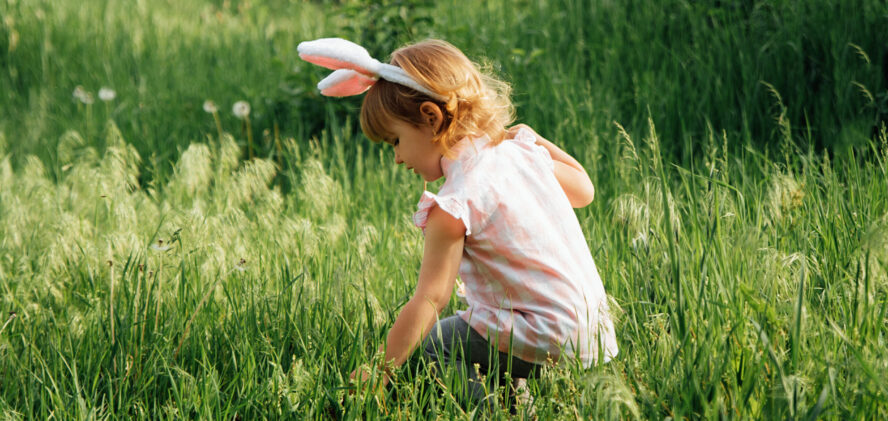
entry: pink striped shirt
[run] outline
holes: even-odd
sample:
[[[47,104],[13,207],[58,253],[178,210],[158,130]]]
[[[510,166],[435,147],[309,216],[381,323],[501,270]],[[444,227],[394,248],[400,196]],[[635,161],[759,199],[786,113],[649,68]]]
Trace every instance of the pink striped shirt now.
[[[455,159],[442,158],[441,162],[446,180],[437,195],[427,191],[423,193],[413,218],[418,227],[425,228],[430,209],[437,205],[466,225],[466,238],[459,274],[466,287],[467,309],[457,313],[474,329],[500,349],[528,362],[546,363],[549,358],[556,362],[565,357],[578,358],[586,368],[592,366],[602,351],[605,363],[617,354],[618,349],[604,289],[595,264],[576,216],[554,173],[554,164],[547,150],[536,144],[532,132],[522,128],[515,137],[492,146],[488,137],[461,140],[454,149]]]

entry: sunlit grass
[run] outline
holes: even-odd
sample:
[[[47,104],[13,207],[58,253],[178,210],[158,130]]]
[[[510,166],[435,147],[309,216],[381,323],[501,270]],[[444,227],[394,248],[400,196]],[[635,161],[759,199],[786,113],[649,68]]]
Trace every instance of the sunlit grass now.
[[[485,410],[464,403],[450,371],[436,383],[423,365],[413,360],[384,395],[349,395],[347,377],[353,368],[368,362],[415,285],[423,238],[409,219],[423,184],[395,165],[390,151],[355,134],[354,103],[317,98],[311,89],[320,74],[298,64],[294,47],[299,40],[345,31],[340,14],[324,15],[315,4],[228,4],[137,2],[131,11],[114,2],[4,2],[7,65],[4,69],[0,145],[0,411],[2,418],[375,418],[468,418]],[[440,11],[428,34],[447,37],[473,54],[483,54],[514,82],[521,118],[572,152],[587,166],[596,185],[596,201],[577,213],[611,299],[621,353],[612,363],[587,371],[561,365],[528,382],[538,419],[615,418],[876,419],[888,416],[888,139],[884,130],[869,137],[860,118],[836,127],[859,145],[826,153],[813,146],[806,122],[793,120],[789,94],[755,80],[773,104],[767,117],[775,139],[767,148],[753,142],[753,129],[733,130],[716,117],[709,128],[670,138],[681,123],[669,119],[684,82],[655,89],[656,73],[638,81],[638,112],[626,117],[628,98],[595,88],[595,84],[620,83],[613,66],[588,72],[582,46],[562,41],[585,28],[580,4],[563,2],[570,14],[542,3],[516,10],[491,2],[482,8]],[[249,101],[251,127],[232,113],[239,100]],[[538,24],[549,10],[565,34]],[[615,55],[631,41],[622,44],[593,51]],[[858,70],[861,81],[872,76],[872,63]],[[849,113],[857,106],[849,101],[836,106]],[[667,152],[678,144],[687,151],[677,156]],[[20,35],[12,52],[10,27]],[[597,13],[617,13],[603,2]],[[445,315],[460,306],[455,297]],[[248,160],[251,135],[255,157]]]

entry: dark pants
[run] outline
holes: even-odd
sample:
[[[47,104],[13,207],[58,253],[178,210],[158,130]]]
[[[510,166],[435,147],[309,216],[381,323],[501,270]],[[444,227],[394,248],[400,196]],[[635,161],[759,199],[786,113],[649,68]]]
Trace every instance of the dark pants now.
[[[460,377],[460,383],[465,385],[467,397],[474,402],[481,402],[492,392],[492,380],[497,379],[499,385],[505,385],[506,373],[511,379],[526,378],[538,375],[541,366],[499,351],[456,314],[440,320],[435,324],[423,343],[423,356],[425,360],[436,363],[444,369],[453,367]],[[487,378],[486,384],[479,378],[479,374]],[[478,369],[474,368],[477,363]]]

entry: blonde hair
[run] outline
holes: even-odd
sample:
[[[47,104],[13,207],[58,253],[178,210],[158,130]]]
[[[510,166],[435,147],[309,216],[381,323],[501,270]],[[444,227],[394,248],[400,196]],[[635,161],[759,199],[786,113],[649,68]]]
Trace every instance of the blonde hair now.
[[[514,108],[510,99],[511,88],[507,83],[486,75],[456,47],[444,41],[431,39],[402,47],[392,53],[390,64],[400,67],[420,84],[448,99],[443,102],[408,87],[381,79],[370,88],[363,101],[361,112],[361,127],[366,136],[375,142],[384,141],[390,143],[394,141],[392,132],[387,128],[395,118],[417,126],[425,123],[419,108],[422,103],[428,101],[437,104],[445,118],[432,141],[439,144],[445,157],[453,146],[465,136],[488,136],[495,145],[503,140],[506,126],[514,121]]]

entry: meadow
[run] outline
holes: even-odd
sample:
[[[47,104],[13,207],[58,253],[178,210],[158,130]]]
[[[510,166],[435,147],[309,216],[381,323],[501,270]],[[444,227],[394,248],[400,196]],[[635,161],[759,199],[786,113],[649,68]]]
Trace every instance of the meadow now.
[[[883,1],[516,1],[202,1],[0,0],[0,416],[4,419],[252,419],[469,418],[566,419],[882,419],[888,417],[888,36],[888,8]],[[349,394],[348,375],[369,362],[416,283],[423,237],[410,220],[423,182],[395,164],[390,148],[367,141],[356,122],[361,98],[332,99],[319,96],[314,84],[328,72],[298,60],[296,44],[325,35],[357,40],[380,60],[401,43],[432,37],[447,39],[513,86],[518,119],[565,148],[586,166],[598,192],[592,205],[577,211],[613,308],[621,354],[610,363],[585,371],[568,364],[547,370],[527,385],[534,400],[511,416],[504,400],[493,413],[465,403],[450,371],[434,382],[420,362],[397,371],[392,387],[381,393]],[[249,103],[249,113],[232,112],[237,101]],[[455,296],[443,317],[461,306]]]

